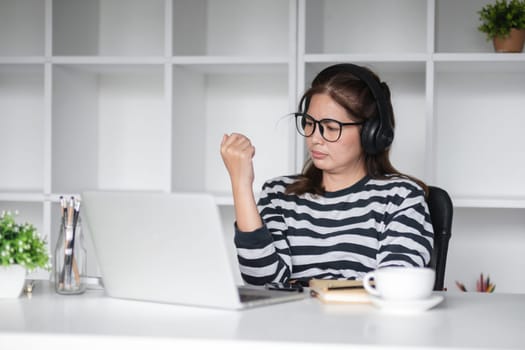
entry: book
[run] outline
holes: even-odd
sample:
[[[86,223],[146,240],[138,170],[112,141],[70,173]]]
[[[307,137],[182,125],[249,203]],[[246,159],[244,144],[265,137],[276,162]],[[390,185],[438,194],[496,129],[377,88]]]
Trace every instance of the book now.
[[[356,280],[334,280],[312,279],[309,283],[310,293],[324,303],[369,303],[371,302],[369,294],[366,291],[363,286],[362,281]]]

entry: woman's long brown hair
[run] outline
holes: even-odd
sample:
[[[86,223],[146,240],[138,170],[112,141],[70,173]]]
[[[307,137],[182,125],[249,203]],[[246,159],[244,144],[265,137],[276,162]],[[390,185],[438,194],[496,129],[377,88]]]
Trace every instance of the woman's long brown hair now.
[[[358,121],[365,121],[370,118],[376,117],[377,111],[377,103],[368,86],[349,71],[341,70],[335,70],[333,74],[318,76],[313,80],[312,85],[304,94],[299,105],[299,111],[307,111],[310,99],[317,94],[325,94],[329,96],[341,106]],[[390,147],[375,155],[365,154],[365,164],[367,175],[375,179],[385,179],[393,177],[399,177],[412,180],[422,187],[426,194],[428,189],[425,183],[418,179],[400,172],[392,165],[389,155]],[[311,159],[307,159],[301,174],[296,181],[287,187],[286,193],[300,195],[306,193],[321,194],[325,192],[322,182],[322,170],[316,168]],[[391,118],[391,124],[394,128],[395,123],[389,88],[386,83],[380,81],[376,74],[366,68],[362,67],[370,72],[378,81],[387,99],[387,104]]]

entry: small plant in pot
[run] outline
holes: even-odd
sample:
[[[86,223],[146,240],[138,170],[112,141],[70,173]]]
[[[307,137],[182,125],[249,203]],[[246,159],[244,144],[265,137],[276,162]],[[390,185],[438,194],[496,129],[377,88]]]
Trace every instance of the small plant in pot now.
[[[10,212],[3,211],[0,216],[0,298],[10,298],[19,296],[24,284],[27,271],[31,271],[37,268],[50,270],[50,257],[47,248],[46,240],[38,234],[35,227],[28,223],[16,223],[14,215]]]
[[[496,52],[522,52],[525,39],[525,0],[496,0],[496,2],[487,4],[478,12],[481,24],[477,29],[486,34],[487,40],[492,40],[495,48]]]

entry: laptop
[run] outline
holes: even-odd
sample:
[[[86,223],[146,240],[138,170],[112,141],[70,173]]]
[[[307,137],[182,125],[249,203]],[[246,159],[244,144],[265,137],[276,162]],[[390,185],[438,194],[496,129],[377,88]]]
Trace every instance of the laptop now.
[[[228,309],[239,309],[301,299],[308,293],[267,290],[263,287],[237,286],[234,270],[228,252],[218,207],[212,195],[203,193],[165,193],[110,191],[87,191],[82,194],[83,218],[88,225],[102,277],[106,294],[111,297],[137,300]]]

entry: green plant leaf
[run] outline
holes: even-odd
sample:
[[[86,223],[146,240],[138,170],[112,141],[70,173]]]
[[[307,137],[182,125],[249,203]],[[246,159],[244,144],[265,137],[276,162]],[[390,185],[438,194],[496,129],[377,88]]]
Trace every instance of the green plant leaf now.
[[[0,218],[0,265],[4,265],[20,264],[30,271],[39,268],[50,270],[50,258],[48,253],[46,240],[38,235],[36,229],[33,225],[26,223],[22,224],[16,223],[14,216],[11,212],[3,212]]]

